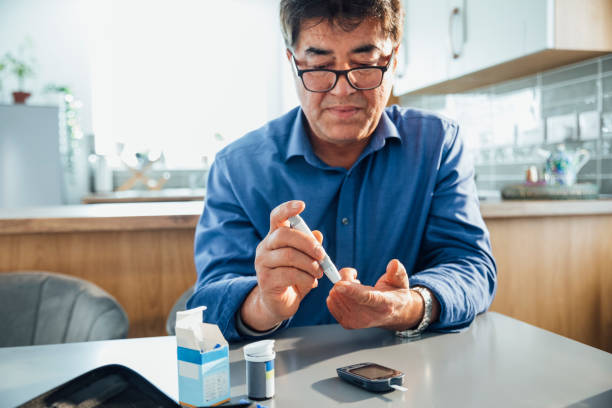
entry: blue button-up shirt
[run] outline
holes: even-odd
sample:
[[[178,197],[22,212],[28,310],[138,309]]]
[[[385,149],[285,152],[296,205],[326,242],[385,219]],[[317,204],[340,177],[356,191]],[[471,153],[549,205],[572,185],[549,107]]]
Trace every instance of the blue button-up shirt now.
[[[281,203],[291,200],[303,200],[307,206],[301,215],[309,226],[322,232],[324,236],[323,246],[337,268],[350,267],[357,269],[360,283],[373,286],[384,272],[389,261],[396,258],[402,262],[410,276],[410,284],[429,287],[441,305],[440,319],[429,327],[440,330],[455,330],[469,325],[476,315],[486,310],[492,301],[496,287],[496,267],[491,251],[488,233],[480,213],[473,175],[473,166],[465,152],[457,123],[425,112],[394,106],[385,110],[366,148],[350,169],[328,166],[315,155],[305,130],[306,124],[302,110],[298,108],[237,140],[218,153],[209,173],[205,207],[196,229],[195,242],[195,260],[198,276],[196,291],[188,303],[189,307],[206,305],[205,320],[218,325],[229,341],[241,339],[235,325],[235,316],[246,297],[257,283],[254,267],[256,246],[268,234],[270,211]],[[336,323],[325,302],[332,285],[325,277],[303,300],[297,312],[282,327]]]

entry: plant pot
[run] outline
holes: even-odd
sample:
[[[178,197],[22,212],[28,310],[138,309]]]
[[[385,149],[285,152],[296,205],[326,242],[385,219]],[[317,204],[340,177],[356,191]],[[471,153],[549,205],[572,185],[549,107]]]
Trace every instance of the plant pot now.
[[[32,95],[30,93],[26,92],[17,91],[12,93],[14,102],[14,104],[25,104],[26,100]]]

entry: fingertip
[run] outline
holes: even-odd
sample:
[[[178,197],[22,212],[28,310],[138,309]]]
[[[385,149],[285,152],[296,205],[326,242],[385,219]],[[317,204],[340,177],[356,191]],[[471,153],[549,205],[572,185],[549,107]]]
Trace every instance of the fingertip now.
[[[343,281],[355,281],[357,277],[357,270],[353,268],[347,267],[343,268],[339,271],[339,272]]]
[[[395,284],[401,287],[408,287],[408,277],[407,272],[405,268],[401,262],[397,259],[392,259],[388,264],[386,274],[388,279]]]
[[[304,202],[300,200],[292,200],[290,203],[290,207],[294,210],[300,210],[301,213],[305,207],[305,202]]]
[[[319,243],[320,244],[324,243],[323,242],[323,234],[318,230],[313,230],[312,232],[316,239]]]
[[[291,200],[282,203],[273,209],[270,213],[270,232],[282,226],[289,227],[288,217],[289,218],[302,212],[305,207],[305,203],[300,200]]]
[[[397,259],[393,259],[387,263],[386,272],[389,273],[393,273],[398,269],[398,265],[399,261]]]
[[[404,266],[399,260],[395,259],[394,259],[396,266],[396,273],[402,275],[403,275],[407,273],[405,268]]]

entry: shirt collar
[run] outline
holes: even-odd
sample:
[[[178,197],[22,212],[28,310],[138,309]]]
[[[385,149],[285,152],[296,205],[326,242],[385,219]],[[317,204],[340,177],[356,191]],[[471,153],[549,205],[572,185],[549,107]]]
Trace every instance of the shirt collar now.
[[[315,155],[306,132],[306,119],[300,106],[297,111],[297,114],[290,132],[285,158],[285,162],[291,158],[297,156],[303,156],[309,164],[320,166],[322,165],[327,166]],[[370,142],[362,153],[361,157],[378,150],[385,146],[387,139],[398,139],[401,143],[401,138],[395,125],[388,115],[386,111],[383,111],[381,118],[374,132],[372,133]]]
[[[372,152],[380,150],[381,148],[385,146],[388,139],[398,139],[401,143],[401,138],[397,128],[393,122],[387,114],[386,110],[384,110],[381,116],[381,118],[376,128],[372,134],[370,142],[366,148],[363,153],[368,154]]]
[[[300,106],[297,110],[295,119],[289,135],[289,139],[287,147],[285,161],[286,161],[295,156],[301,156],[308,158],[315,155],[311,146],[305,129],[306,121],[302,110]]]

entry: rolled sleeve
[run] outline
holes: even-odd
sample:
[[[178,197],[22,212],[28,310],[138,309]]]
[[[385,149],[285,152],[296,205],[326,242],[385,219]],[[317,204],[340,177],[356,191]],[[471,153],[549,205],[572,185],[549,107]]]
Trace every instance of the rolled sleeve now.
[[[195,292],[187,303],[189,308],[203,305],[208,308],[204,314],[204,320],[209,323],[217,324],[228,341],[236,341],[242,338],[236,329],[234,317],[250,292],[257,284],[254,266],[255,249],[261,238],[237,201],[223,159],[217,159],[211,168],[208,180],[205,208],[196,227],[194,247],[196,268],[198,276]]]
[[[473,164],[464,149],[457,125],[451,123],[446,130],[447,134],[444,146],[423,242],[421,247],[417,272],[410,279],[411,285],[424,286],[431,290],[441,305],[440,315],[437,321],[430,326],[432,330],[449,331],[457,330],[469,326],[477,314],[484,312],[490,305],[494,297],[496,289],[496,266],[492,255],[488,231],[481,216],[473,175]]]

